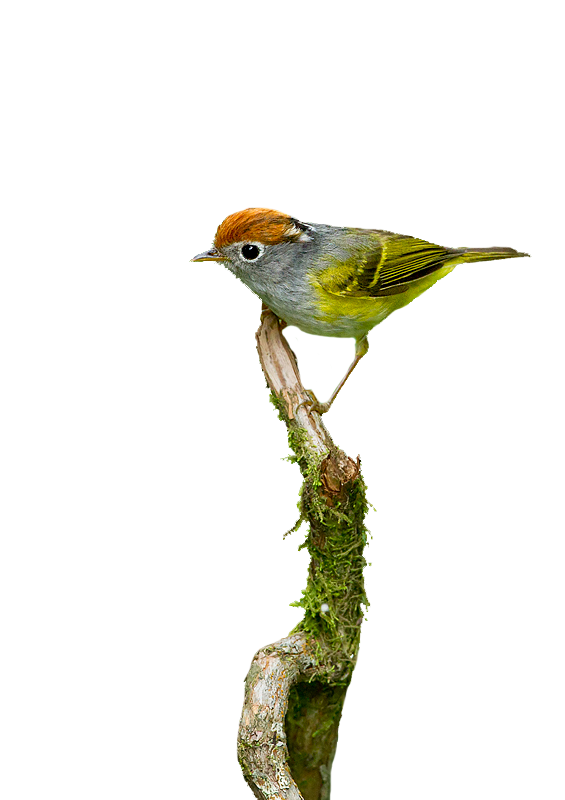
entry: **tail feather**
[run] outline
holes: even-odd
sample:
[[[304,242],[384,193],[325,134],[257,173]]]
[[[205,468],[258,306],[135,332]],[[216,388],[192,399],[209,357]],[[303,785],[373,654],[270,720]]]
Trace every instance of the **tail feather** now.
[[[463,257],[466,262],[473,262],[493,260],[521,257],[529,257],[529,253],[519,252],[512,248],[500,247],[489,247],[487,248],[471,248],[463,250]]]

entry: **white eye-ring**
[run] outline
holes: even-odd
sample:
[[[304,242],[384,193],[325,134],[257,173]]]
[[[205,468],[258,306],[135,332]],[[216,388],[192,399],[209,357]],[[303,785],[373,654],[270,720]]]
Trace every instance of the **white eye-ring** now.
[[[265,246],[258,242],[247,242],[242,245],[240,249],[240,253],[242,257],[245,261],[250,262],[255,261],[262,256],[265,251]]]

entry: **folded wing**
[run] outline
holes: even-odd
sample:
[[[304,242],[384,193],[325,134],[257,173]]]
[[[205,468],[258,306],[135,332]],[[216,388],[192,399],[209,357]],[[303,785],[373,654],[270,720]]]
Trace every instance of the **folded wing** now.
[[[461,262],[491,260],[527,255],[510,248],[496,248],[458,249],[443,247],[417,238],[380,231],[378,240],[374,231],[370,240],[361,247],[357,247],[346,260],[339,261],[334,257],[319,277],[321,285],[330,293],[343,296],[374,298],[405,292],[418,281],[447,266],[452,267]]]

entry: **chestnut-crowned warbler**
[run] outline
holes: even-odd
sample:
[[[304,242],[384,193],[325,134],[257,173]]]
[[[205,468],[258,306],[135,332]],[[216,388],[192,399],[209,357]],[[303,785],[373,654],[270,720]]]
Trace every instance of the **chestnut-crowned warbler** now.
[[[196,256],[193,261],[220,261],[250,288],[283,321],[308,333],[327,336],[355,338],[355,357],[346,374],[326,403],[320,403],[314,398],[310,408],[322,414],[328,410],[356,365],[368,350],[367,333],[395,310],[408,304],[461,263],[519,257],[529,255],[506,247],[472,248],[447,248],[416,238],[380,230],[340,227],[302,222],[283,213],[263,208],[251,208],[228,216],[218,227],[212,248]]]

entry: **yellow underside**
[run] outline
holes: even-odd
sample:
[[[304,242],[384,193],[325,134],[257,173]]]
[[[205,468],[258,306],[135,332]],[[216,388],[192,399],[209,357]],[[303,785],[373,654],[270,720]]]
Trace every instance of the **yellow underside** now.
[[[314,332],[324,335],[360,338],[394,311],[409,303],[454,269],[456,263],[444,267],[410,285],[408,289],[402,293],[373,298],[369,297],[352,297],[330,293],[323,288],[318,281],[314,280],[313,285],[317,295],[318,321],[319,328]]]

